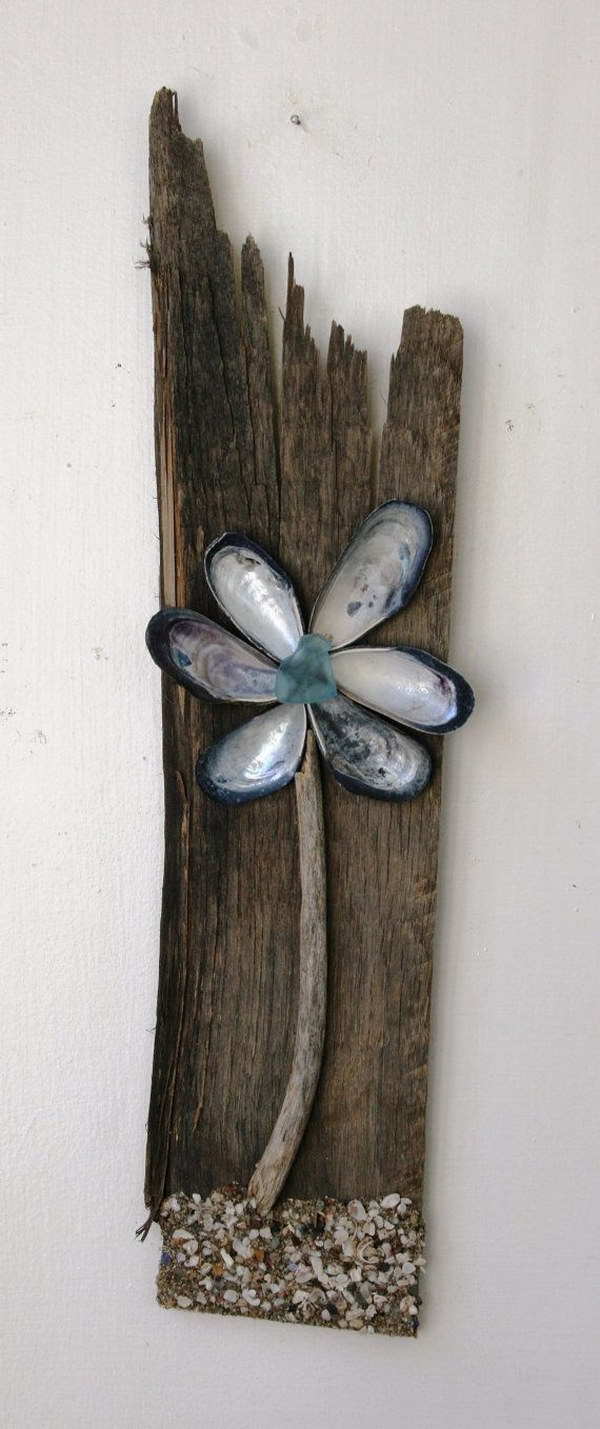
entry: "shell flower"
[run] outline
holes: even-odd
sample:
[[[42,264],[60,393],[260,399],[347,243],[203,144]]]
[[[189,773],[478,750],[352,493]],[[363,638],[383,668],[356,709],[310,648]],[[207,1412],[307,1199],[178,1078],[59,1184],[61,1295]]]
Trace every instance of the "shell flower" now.
[[[405,729],[441,734],[463,725],[475,704],[472,689],[459,674],[427,652],[409,647],[370,647],[354,643],[407,604],[421,579],[433,540],[431,520],[424,508],[393,499],[371,512],[340,558],[316,602],[306,634],[291,581],[275,561],[245,535],[229,532],[210,543],[205,556],[206,581],[223,612],[246,639],[242,639],[200,614],[184,609],[164,608],[151,619],[145,638],[156,664],[203,701],[246,702],[270,707],[202,752],[195,769],[199,784],[209,796],[236,805],[274,792],[290,782],[301,764],[309,719],[321,753],[333,776],[351,792],[394,801],[418,795],[431,779],[432,763],[428,749]]]

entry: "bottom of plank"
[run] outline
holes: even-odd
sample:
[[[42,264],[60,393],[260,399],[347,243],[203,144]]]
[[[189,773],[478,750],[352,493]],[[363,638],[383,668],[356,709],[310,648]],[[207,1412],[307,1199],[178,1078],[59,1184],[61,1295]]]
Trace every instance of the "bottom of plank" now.
[[[157,1282],[157,1300],[164,1307],[349,1329],[363,1333],[416,1336],[419,1320],[418,1276],[423,1266],[424,1227],[419,1211],[396,1191],[379,1200],[342,1202],[332,1199],[282,1199],[268,1216],[262,1218],[242,1187],[231,1185],[214,1191],[208,1198],[176,1193],[163,1202],[159,1215],[163,1244]]]

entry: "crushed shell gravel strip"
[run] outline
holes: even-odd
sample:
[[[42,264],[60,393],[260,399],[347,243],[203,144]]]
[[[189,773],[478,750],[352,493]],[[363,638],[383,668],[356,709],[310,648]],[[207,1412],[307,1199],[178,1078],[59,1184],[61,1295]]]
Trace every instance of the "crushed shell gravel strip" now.
[[[418,1279],[423,1266],[424,1227],[418,1210],[398,1192],[391,1192],[379,1200],[342,1202],[329,1198],[314,1200],[285,1199],[264,1219],[240,1187],[232,1185],[213,1192],[209,1197],[173,1195],[162,1203],[159,1220],[164,1240],[157,1281],[159,1302],[162,1306],[349,1329],[359,1332],[413,1336],[417,1333],[419,1308]]]

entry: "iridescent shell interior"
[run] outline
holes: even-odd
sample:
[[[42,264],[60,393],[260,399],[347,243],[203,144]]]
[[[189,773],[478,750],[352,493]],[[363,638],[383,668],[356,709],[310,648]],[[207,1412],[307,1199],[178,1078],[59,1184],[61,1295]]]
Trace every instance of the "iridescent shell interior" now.
[[[425,651],[408,647],[365,646],[353,644],[408,603],[423,575],[433,540],[431,518],[420,506],[390,500],[369,515],[339,559],[314,608],[308,634],[304,634],[302,617],[290,579],[273,558],[242,534],[229,532],[210,544],[205,557],[206,580],[220,607],[246,639],[185,608],[159,611],[148,626],[147,643],[157,664],[198,698],[210,701],[262,703],[274,706],[215,743],[197,761],[197,778],[206,793],[225,802],[240,803],[277,791],[292,780],[303,756],[308,714],[323,757],[334,777],[351,791],[381,799],[409,799],[423,791],[433,772],[429,751],[406,730],[445,734],[463,724],[473,709],[474,697],[470,686],[456,671]]]

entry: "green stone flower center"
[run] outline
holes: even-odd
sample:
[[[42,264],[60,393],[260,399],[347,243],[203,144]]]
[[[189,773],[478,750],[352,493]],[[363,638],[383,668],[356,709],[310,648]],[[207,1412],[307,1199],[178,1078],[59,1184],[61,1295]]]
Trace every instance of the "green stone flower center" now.
[[[310,704],[333,698],[337,693],[329,652],[329,642],[325,637],[313,634],[302,635],[295,651],[281,662],[276,676],[276,696],[279,702],[293,704]]]

